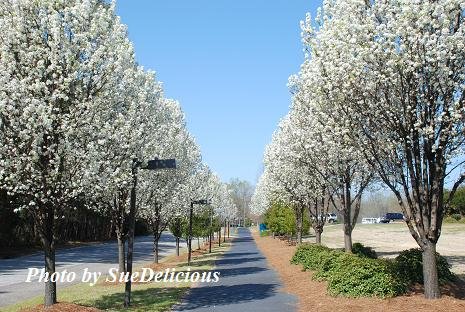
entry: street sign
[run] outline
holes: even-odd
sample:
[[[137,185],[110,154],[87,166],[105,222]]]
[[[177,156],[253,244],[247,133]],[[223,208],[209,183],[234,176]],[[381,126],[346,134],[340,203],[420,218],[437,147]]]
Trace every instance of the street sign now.
[[[176,163],[175,159],[153,159],[155,160],[150,160],[148,161],[146,166],[142,166],[141,169],[153,170],[168,169],[175,169],[176,167]]]

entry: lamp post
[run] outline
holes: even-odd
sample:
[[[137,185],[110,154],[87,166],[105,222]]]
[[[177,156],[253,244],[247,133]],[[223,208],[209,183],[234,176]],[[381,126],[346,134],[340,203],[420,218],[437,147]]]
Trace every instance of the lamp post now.
[[[202,200],[191,201],[190,207],[189,218],[189,228],[188,247],[188,265],[189,267],[191,262],[192,242],[192,226],[193,212],[193,208],[194,204],[205,205],[209,204],[209,201],[204,199]]]
[[[209,235],[209,253],[211,253],[213,231],[212,225],[213,227],[213,210],[211,207],[210,212],[210,218]]]
[[[225,244],[226,240],[227,226],[227,220],[225,217],[224,222],[224,226],[223,237],[223,241]]]
[[[144,163],[135,158],[132,163],[132,185],[130,197],[130,210],[128,216],[128,239],[127,262],[127,273],[131,278],[132,272],[133,255],[134,237],[136,212],[136,199],[137,177],[137,173],[138,169],[154,170],[169,169],[176,169],[176,163],[175,159],[157,159],[151,160],[146,163]],[[131,297],[131,279],[130,277],[125,285],[125,293],[124,306],[129,308]]]

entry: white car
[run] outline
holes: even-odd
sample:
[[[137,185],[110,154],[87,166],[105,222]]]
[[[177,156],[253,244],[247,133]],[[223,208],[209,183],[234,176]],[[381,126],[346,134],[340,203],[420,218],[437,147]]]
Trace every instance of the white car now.
[[[318,216],[318,220],[322,220],[324,215],[324,217],[326,222],[330,223],[334,223],[337,222],[337,215],[334,213],[326,213],[328,214],[320,215]],[[312,219],[315,219],[315,217],[312,217]]]
[[[372,224],[379,223],[379,219],[381,218],[362,218],[362,224]]]
[[[334,213],[329,213],[326,215],[326,219],[328,223],[333,223],[337,222],[337,215]]]

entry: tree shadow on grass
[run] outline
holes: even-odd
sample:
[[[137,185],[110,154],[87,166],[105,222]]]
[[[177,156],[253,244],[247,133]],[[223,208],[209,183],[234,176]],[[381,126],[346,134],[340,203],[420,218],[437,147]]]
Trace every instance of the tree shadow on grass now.
[[[133,290],[131,293],[131,311],[164,311],[170,308],[173,304],[177,303],[185,292],[187,291],[188,287],[176,287],[160,288],[154,287],[149,289],[139,290]],[[91,303],[90,306],[103,310],[122,311],[128,311],[123,307],[124,297],[124,292],[121,292],[103,296]]]

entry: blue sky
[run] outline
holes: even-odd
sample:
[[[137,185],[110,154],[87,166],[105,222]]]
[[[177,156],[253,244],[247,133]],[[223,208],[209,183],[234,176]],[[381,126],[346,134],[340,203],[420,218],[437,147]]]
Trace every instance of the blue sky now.
[[[263,151],[278,123],[288,110],[290,102],[290,95],[286,85],[289,75],[297,72],[303,59],[299,24],[307,12],[314,14],[322,1],[300,0],[177,0],[117,0],[117,13],[128,27],[129,36],[135,47],[137,61],[146,68],[156,71],[158,79],[163,82],[166,96],[179,100],[186,115],[188,127],[201,147],[204,161],[225,181],[235,177],[255,183],[261,171]]]

